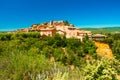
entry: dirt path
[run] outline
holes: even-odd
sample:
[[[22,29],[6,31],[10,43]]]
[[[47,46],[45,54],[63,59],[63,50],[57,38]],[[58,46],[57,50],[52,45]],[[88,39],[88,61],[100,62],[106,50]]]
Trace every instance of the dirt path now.
[[[108,44],[103,43],[99,42],[95,42],[95,45],[98,47],[96,51],[98,55],[103,56],[109,58],[113,58],[112,50],[110,48]]]

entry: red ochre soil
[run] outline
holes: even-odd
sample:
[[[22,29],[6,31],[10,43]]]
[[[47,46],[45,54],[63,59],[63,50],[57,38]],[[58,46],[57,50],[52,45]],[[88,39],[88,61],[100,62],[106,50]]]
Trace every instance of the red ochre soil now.
[[[97,54],[103,57],[106,57],[111,59],[112,58],[113,58],[112,50],[110,48],[108,44],[99,42],[95,42],[96,47],[97,45],[97,51],[96,49]]]

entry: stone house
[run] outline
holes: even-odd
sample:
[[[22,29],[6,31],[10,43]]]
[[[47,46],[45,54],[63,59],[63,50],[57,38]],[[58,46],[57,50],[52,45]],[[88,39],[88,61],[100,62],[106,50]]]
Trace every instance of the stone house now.
[[[66,32],[61,30],[58,30],[55,32],[63,36],[66,35]]]
[[[66,32],[66,38],[76,38],[81,40],[82,41],[85,36],[89,34],[88,32],[82,30],[72,27],[68,28],[68,30]],[[91,36],[90,34],[89,36]]]
[[[25,28],[21,29],[16,31],[17,32],[29,32],[29,29]]]
[[[40,29],[40,33],[42,37],[44,35],[48,36],[52,36],[56,33],[56,29],[54,28],[49,28],[51,29],[47,28],[49,29]]]
[[[99,34],[95,34],[91,36],[93,40],[103,40],[107,37],[105,35]]]
[[[56,22],[51,21],[48,27],[43,29],[40,29],[40,33],[41,35],[52,36],[56,33],[58,33],[58,34],[66,36],[66,38],[77,38],[81,40],[81,42],[86,35],[92,36],[91,35],[91,31],[84,31],[74,27],[73,25],[65,25],[62,21]]]

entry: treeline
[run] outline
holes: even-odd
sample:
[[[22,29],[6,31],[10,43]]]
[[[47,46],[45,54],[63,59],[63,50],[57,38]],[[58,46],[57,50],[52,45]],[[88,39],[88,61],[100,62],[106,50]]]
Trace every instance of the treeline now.
[[[0,39],[1,41],[12,40],[18,39],[31,38],[40,38],[40,33],[38,32],[34,32],[26,33],[22,32],[24,33],[20,32],[22,33],[17,33],[7,32],[9,33],[5,32],[7,33],[0,33]]]
[[[102,34],[100,33],[104,34],[113,33],[120,32],[120,27],[107,27],[105,28],[81,28],[84,30],[88,30],[93,32],[91,33],[97,33]]]

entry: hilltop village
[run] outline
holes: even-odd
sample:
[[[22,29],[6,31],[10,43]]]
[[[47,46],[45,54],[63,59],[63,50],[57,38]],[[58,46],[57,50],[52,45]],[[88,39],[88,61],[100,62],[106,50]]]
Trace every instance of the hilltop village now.
[[[97,38],[101,39],[105,38],[105,36],[100,34],[95,34],[93,35],[91,31],[87,31],[79,29],[80,28],[75,28],[73,24],[71,24],[67,21],[50,21],[48,24],[47,22],[40,24],[34,24],[29,28],[17,30],[16,32],[40,32],[41,36],[45,35],[46,36],[53,36],[57,33],[61,35],[67,36],[65,37],[68,38],[76,38],[81,40],[82,41],[85,36],[88,35],[89,38],[96,38],[97,40]]]

